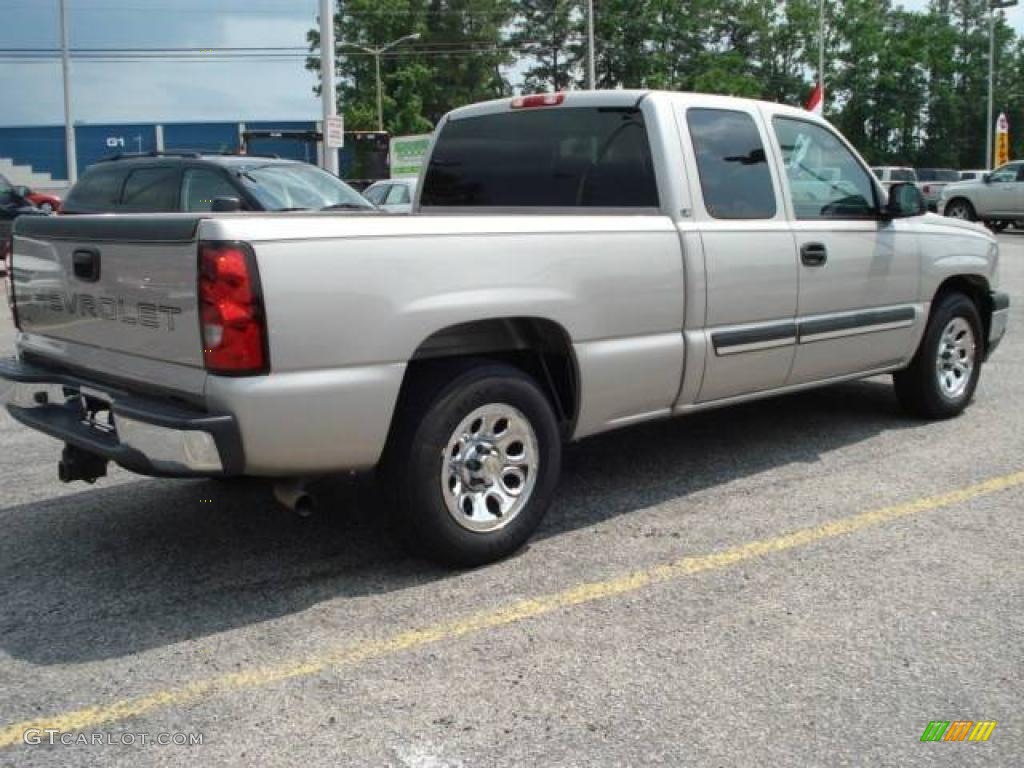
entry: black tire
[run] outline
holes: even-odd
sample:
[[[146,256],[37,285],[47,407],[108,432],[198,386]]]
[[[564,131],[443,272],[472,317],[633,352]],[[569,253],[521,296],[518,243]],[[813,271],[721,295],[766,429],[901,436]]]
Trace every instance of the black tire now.
[[[971,221],[977,221],[977,214],[972,204],[967,200],[963,198],[955,198],[946,205],[944,212],[945,216],[955,218],[959,218]]]
[[[959,415],[971,401],[979,379],[984,351],[983,325],[976,304],[967,296],[957,291],[938,296],[933,305],[923,339],[909,367],[894,374],[895,391],[902,406],[910,415],[926,419],[947,419]],[[961,318],[969,325],[974,337],[974,360],[962,391],[953,396],[946,392],[940,383],[937,363],[945,330],[957,318]]]
[[[474,365],[440,369],[414,383],[410,392],[405,393],[382,465],[381,479],[392,504],[391,524],[398,538],[415,554],[447,566],[470,567],[496,561],[518,551],[538,527],[550,504],[560,474],[561,440],[558,423],[550,401],[532,378],[512,366],[482,361]],[[512,518],[494,531],[470,530],[455,519],[456,511],[449,511],[442,486],[442,464],[451,438],[461,423],[478,409],[491,404],[510,406],[526,419],[536,438],[538,461],[531,492]]]
[[[992,231],[996,233],[1001,232],[1006,229],[1009,223],[1008,221],[998,220],[991,220],[986,222],[986,226]]]

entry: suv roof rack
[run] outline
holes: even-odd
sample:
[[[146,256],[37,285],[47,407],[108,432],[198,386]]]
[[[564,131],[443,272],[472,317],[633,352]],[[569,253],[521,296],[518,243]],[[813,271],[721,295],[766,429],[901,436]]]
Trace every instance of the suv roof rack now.
[[[153,150],[138,153],[120,152],[100,158],[97,162],[108,162],[126,159],[134,159],[152,157],[171,157],[200,158],[204,156],[217,156],[250,157],[276,159],[281,159],[277,153],[240,153],[236,151],[170,149],[172,150]]]

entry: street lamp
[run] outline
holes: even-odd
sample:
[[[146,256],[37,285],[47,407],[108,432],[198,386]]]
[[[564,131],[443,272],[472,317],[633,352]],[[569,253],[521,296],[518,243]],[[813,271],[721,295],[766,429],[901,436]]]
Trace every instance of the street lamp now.
[[[383,133],[383,95],[380,64],[380,58],[383,53],[405,42],[417,40],[421,37],[419,33],[414,33],[400,38],[380,47],[369,47],[353,43],[344,43],[344,44],[361,50],[374,56],[376,77],[377,94],[378,131]]]
[[[995,11],[1018,5],[1018,0],[989,0],[989,42],[988,75],[987,129],[986,156],[984,167],[987,169],[991,168],[993,151],[993,93],[995,44],[994,40],[995,22]]]

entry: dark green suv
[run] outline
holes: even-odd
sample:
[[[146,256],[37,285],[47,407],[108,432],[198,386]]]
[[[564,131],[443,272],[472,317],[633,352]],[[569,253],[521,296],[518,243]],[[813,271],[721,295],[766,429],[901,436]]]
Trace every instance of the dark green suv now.
[[[373,211],[374,206],[340,179],[308,163],[254,155],[220,155],[195,152],[154,152],[141,155],[118,155],[91,166],[70,192],[63,206],[64,214],[155,212],[190,212],[243,210],[260,211],[344,209]]]

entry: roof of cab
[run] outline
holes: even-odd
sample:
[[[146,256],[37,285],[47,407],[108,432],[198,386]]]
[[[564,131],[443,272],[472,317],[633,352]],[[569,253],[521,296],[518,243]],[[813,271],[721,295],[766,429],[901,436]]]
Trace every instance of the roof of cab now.
[[[528,107],[523,110],[568,107],[627,107],[638,106],[646,98],[671,100],[692,105],[704,103],[709,106],[724,107],[730,104],[747,109],[753,107],[766,108],[774,113],[784,113],[824,122],[822,118],[801,108],[772,102],[706,93],[632,89],[628,90],[596,90],[592,91],[576,90],[562,92],[564,100],[557,105],[533,107]],[[515,100],[522,97],[508,97],[469,105],[455,109],[447,115],[448,121],[512,111]]]

